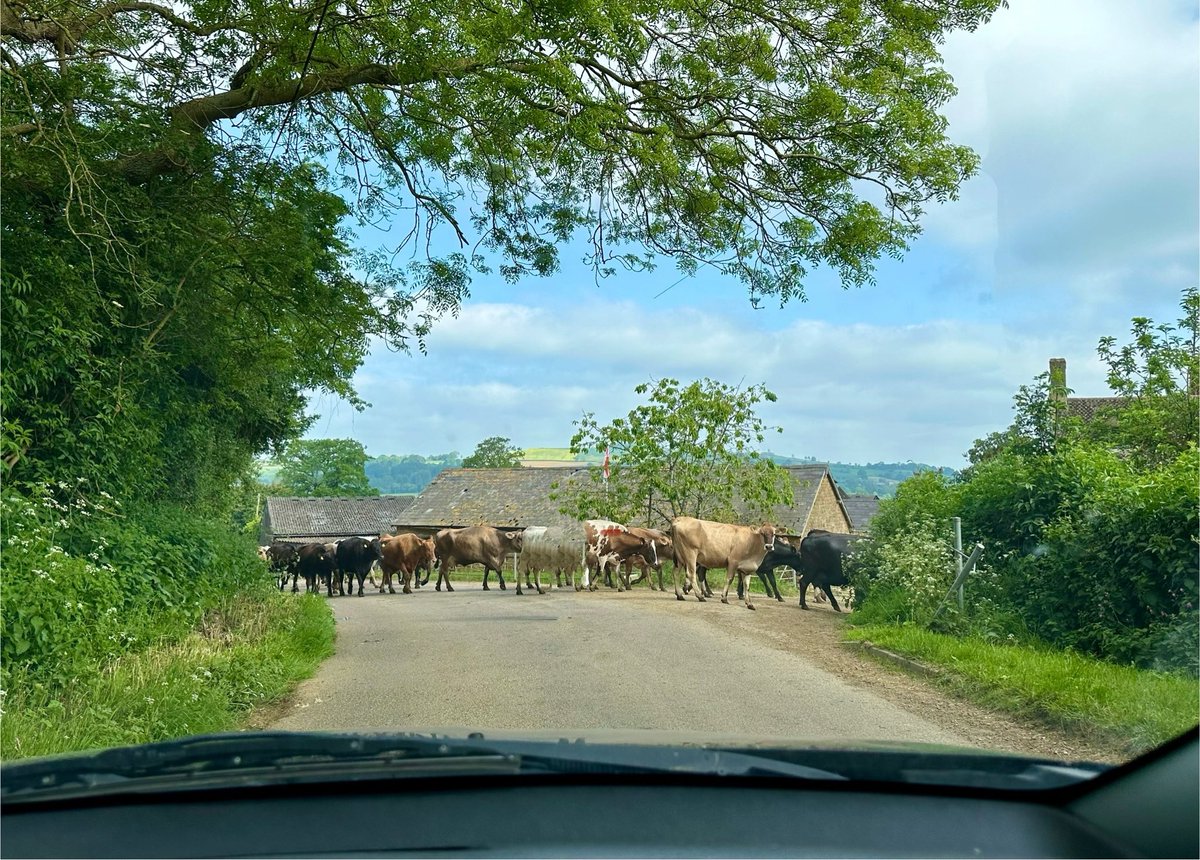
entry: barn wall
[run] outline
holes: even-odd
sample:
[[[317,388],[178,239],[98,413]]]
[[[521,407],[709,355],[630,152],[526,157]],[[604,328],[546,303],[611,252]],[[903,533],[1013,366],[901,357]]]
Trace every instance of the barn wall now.
[[[826,475],[821,481],[811,510],[805,525],[805,533],[814,528],[840,533],[851,533],[851,524],[840,503],[830,478]]]

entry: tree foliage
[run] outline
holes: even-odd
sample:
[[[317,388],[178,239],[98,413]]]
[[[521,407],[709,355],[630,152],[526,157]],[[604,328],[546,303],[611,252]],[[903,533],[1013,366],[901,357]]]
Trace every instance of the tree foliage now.
[[[648,401],[602,427],[590,411],[574,424],[578,428],[571,441],[571,451],[611,450],[610,479],[604,482],[601,467],[591,467],[586,480],[571,482],[557,491],[563,512],[581,518],[602,516],[629,523],[644,522],[655,527],[682,515],[730,521],[761,521],[775,505],[793,503],[792,487],[787,472],[757,452],[769,429],[756,414],[757,404],[776,401],[776,396],[762,385],[736,387],[706,378],[683,386],[678,380],[667,378],[635,387]]]
[[[493,436],[480,441],[472,454],[462,460],[462,467],[467,468],[511,468],[520,467],[524,449],[512,445],[511,440],[505,437]]]
[[[369,459],[361,443],[350,439],[316,439],[312,440],[294,440],[288,444],[282,455],[277,479],[286,495],[305,496],[377,496],[380,492],[371,486],[366,476],[365,465]]]
[[[1000,0],[959,0],[942,4],[790,0],[708,5],[665,0],[647,5],[618,0],[500,6],[479,2],[292,4],[269,0],[185,3],[1,0],[0,155],[5,166],[0,281],[5,307],[2,460],[6,481],[85,479],[120,494],[227,510],[227,490],[253,460],[305,431],[305,392],[325,391],[357,401],[350,380],[373,337],[394,348],[422,347],[432,321],[460,307],[472,274],[497,265],[507,278],[554,272],[560,243],[587,235],[597,276],[670,256],[688,273],[709,264],[746,281],[752,292],[800,298],[807,269],[824,263],[850,285],[869,281],[874,258],[904,249],[927,201],[952,198],[978,161],[970,151],[949,142],[939,110],[955,91],[937,52],[945,33],[987,21]],[[396,226],[390,248],[355,252],[355,223]],[[392,265],[402,247],[410,264]]]
[[[434,277],[447,284],[482,264],[475,252],[494,252],[508,277],[555,270],[558,244],[579,230],[590,236],[595,270],[649,265],[655,255],[674,256],[687,271],[709,263],[743,279],[753,291],[799,297],[808,267],[828,264],[849,285],[868,281],[875,256],[899,253],[916,233],[925,203],[950,199],[978,164],[972,151],[949,143],[940,109],[956,91],[938,53],[947,32],[973,29],[989,19],[1002,0],[955,0],[939,3],[778,0],[707,4],[665,0],[643,5],[621,0],[502,5],[474,2],[294,4],[241,0],[175,5],[152,2],[64,3],[59,0],[3,0],[2,17],[6,63],[3,135],[8,156],[35,160],[66,181],[66,208],[79,235],[136,247],[101,196],[108,176],[139,189],[203,178],[236,152],[240,163],[289,171],[307,161],[334,162],[366,217],[400,214],[404,239],[417,244],[434,230],[464,251],[438,257]]]
[[[916,536],[934,528],[949,539],[949,517],[961,516],[965,542],[984,542],[986,565],[969,579],[967,609],[961,616],[952,606],[941,618],[952,628],[1006,640],[1033,640],[1139,666],[1197,674],[1200,591],[1197,573],[1197,512],[1200,501],[1196,398],[1188,393],[1196,374],[1196,290],[1187,290],[1182,301],[1186,316],[1177,327],[1155,325],[1145,317],[1133,319],[1134,342],[1120,348],[1111,336],[1100,340],[1100,357],[1110,366],[1109,386],[1128,400],[1085,424],[1062,416],[1046,375],[1017,392],[1015,421],[1007,430],[977,441],[969,454],[972,464],[955,483],[931,474],[917,475],[902,484],[894,500],[884,500],[870,527],[873,544],[858,556],[855,589],[869,618],[914,621],[913,596],[898,588],[893,561],[911,551]]]
[[[1200,292],[1193,288],[1184,292],[1180,304],[1183,315],[1174,326],[1167,324],[1155,325],[1150,318],[1136,317],[1131,322],[1132,342],[1118,346],[1116,337],[1108,336],[1100,340],[1097,353],[1108,368],[1107,381],[1114,394],[1128,399],[1125,404],[1103,408],[1087,429],[1092,439],[1113,445],[1147,466],[1170,462],[1189,445],[1200,441],[1200,341]]]

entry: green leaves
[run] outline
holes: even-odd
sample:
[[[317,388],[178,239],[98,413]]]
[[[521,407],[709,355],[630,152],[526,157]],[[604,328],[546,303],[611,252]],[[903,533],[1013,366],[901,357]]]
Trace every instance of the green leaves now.
[[[474,452],[463,460],[461,465],[465,468],[515,468],[521,466],[521,460],[524,454],[524,449],[511,445],[511,440],[505,437],[494,436],[483,440],[477,445]]]
[[[591,412],[584,414],[570,443],[573,453],[611,449],[611,476],[605,487],[599,469],[591,469],[588,480],[564,487],[559,494],[564,512],[580,518],[604,516],[623,522],[643,522],[655,527],[683,515],[734,521],[761,521],[775,505],[792,502],[792,487],[785,471],[754,455],[768,428],[757,415],[755,407],[763,401],[774,402],[776,396],[762,385],[743,388],[705,379],[685,385],[668,378],[636,386],[635,393],[648,396],[647,402],[602,427]]]
[[[313,440],[295,440],[289,443],[279,459],[280,465],[277,479],[284,494],[299,496],[379,496],[379,491],[370,485],[365,472],[365,464],[369,459],[362,444],[352,439],[317,439]]]

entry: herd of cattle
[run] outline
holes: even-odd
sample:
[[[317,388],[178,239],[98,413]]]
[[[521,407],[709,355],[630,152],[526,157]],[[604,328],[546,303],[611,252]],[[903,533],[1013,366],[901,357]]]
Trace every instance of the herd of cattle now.
[[[664,591],[663,564],[673,562],[674,591],[678,601],[691,591],[701,601],[713,596],[706,577],[711,568],[728,571],[722,601],[728,603],[729,590],[736,578],[738,597],[754,610],[748,579],[757,574],[769,595],[782,602],[775,574],[776,567],[787,567],[796,571],[801,608],[808,609],[804,596],[810,584],[825,595],[834,610],[842,611],[830,587],[848,584],[842,561],[859,537],[814,529],[793,545],[771,525],[756,527],[680,517],[665,531],[629,526],[605,520],[588,520],[583,523],[584,549],[578,565],[558,565],[553,571],[557,585],[595,591],[602,582],[623,592],[645,579],[652,589]],[[325,588],[329,597],[355,592],[362,597],[366,581],[376,587],[373,570],[377,565],[381,574],[378,590],[394,594],[393,577],[407,594],[426,583],[436,566],[436,590],[454,591],[448,575],[458,565],[478,564],[484,566],[483,589],[488,590],[490,573],[495,570],[501,590],[506,588],[502,569],[507,556],[523,552],[525,531],[482,526],[443,529],[429,539],[406,533],[375,538],[352,537],[333,543],[292,544],[280,541],[259,548],[259,554],[277,574],[281,591],[290,577],[293,592],[298,591],[298,580],[303,579],[308,592]],[[525,586],[544,594],[539,570],[525,569]],[[516,575],[516,594],[523,594],[521,577]]]

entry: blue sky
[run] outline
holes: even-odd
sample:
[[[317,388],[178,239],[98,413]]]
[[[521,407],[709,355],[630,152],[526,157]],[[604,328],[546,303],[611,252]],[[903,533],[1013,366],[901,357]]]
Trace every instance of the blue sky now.
[[[1200,139],[1200,38],[1195,4],[1016,0],[979,31],[949,37],[943,54],[960,92],[947,108],[951,138],[976,148],[983,165],[956,202],[928,209],[921,235],[902,261],[881,260],[875,286],[844,292],[828,272],[813,271],[806,302],[753,310],[740,284],[702,273],[655,297],[680,278],[668,259],[652,274],[613,276],[597,286],[582,263],[583,246],[563,248],[560,273],[514,285],[477,276],[462,314],[435,327],[426,357],[374,349],[354,380],[369,409],[360,413],[329,395],[313,395],[309,409],[320,416],[308,436],[358,438],[371,454],[469,452],[482,437],[504,435],[520,446],[565,446],[584,409],[606,422],[636,404],[635,384],[662,376],[767,384],[780,398],[759,414],[785,431],[768,442],[777,453],[853,462],[908,460],[958,467],[973,440],[1009,423],[1013,393],[1059,355],[1068,360],[1068,385],[1083,396],[1108,393],[1094,347],[1102,335],[1126,336],[1133,315],[1174,322],[1182,289],[1200,283],[1198,202]]]

